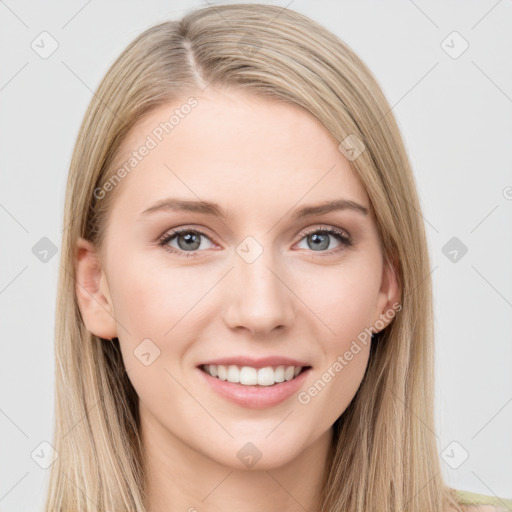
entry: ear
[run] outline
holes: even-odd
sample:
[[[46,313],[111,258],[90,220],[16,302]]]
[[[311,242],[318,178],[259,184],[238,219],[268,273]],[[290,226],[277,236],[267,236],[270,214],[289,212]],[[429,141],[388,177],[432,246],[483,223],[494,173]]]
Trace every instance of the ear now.
[[[384,257],[384,262],[382,275],[381,286],[379,293],[377,304],[377,315],[380,315],[374,319],[374,326],[376,326],[376,332],[380,332],[391,323],[394,317],[403,307],[400,303],[401,297],[401,284],[399,278],[399,264],[396,258],[388,259]]]
[[[107,281],[94,245],[83,238],[79,238],[75,246],[75,262],[76,276],[75,291],[80,310],[87,330],[98,337],[105,339],[111,339],[117,336],[117,327],[114,315],[114,311]]]

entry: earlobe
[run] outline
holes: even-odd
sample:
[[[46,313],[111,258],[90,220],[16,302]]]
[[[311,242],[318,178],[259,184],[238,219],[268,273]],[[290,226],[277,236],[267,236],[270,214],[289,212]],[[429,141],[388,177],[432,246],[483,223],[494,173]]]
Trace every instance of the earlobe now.
[[[112,301],[105,273],[93,244],[83,238],[78,238],[75,247],[75,264],[76,274],[75,291],[81,314],[88,331],[97,336],[106,339],[111,339],[117,336],[117,329]]]

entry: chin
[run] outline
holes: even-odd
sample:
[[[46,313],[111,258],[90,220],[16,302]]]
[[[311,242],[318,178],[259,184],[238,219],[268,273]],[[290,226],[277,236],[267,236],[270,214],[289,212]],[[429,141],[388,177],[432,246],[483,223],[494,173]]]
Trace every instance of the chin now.
[[[302,444],[298,440],[288,437],[284,444],[279,436],[273,440],[262,435],[260,430],[257,436],[253,437],[244,435],[243,440],[231,440],[225,444],[225,448],[221,454],[211,454],[213,459],[222,464],[237,470],[245,470],[249,471],[268,470],[280,468],[292,463],[300,453]]]

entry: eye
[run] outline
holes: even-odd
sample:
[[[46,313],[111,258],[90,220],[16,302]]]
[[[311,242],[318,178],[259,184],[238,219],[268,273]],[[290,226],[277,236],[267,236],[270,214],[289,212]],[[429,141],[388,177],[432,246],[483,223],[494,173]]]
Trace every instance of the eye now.
[[[210,241],[207,235],[198,229],[184,228],[178,228],[166,233],[161,237],[158,245],[162,247],[167,251],[185,257],[197,256],[197,249],[206,249],[212,247],[204,247],[201,238],[203,237]],[[170,242],[176,242],[178,247],[169,245]]]
[[[201,251],[198,249],[204,249],[213,248],[213,244],[207,234],[200,230],[185,227],[183,228],[177,228],[165,233],[160,239],[158,245],[164,248],[167,252],[175,254],[181,257],[197,257]],[[305,239],[307,245],[306,249],[311,249],[315,252],[320,252],[323,256],[339,252],[345,248],[352,246],[350,235],[344,231],[334,227],[322,228],[317,227],[304,233],[301,241]],[[331,250],[325,251],[331,247],[331,238],[335,238],[338,242],[338,246]],[[208,240],[211,245],[205,248],[202,238]],[[169,245],[174,242],[177,246]]]
[[[315,252],[320,252],[324,255],[329,255],[340,251],[348,247],[352,246],[352,242],[350,236],[345,232],[337,228],[331,227],[326,228],[315,228],[306,232],[303,236],[303,241],[305,238],[307,249],[311,249]],[[324,249],[329,249],[331,244],[330,237],[334,237],[339,243],[334,249],[327,251]]]

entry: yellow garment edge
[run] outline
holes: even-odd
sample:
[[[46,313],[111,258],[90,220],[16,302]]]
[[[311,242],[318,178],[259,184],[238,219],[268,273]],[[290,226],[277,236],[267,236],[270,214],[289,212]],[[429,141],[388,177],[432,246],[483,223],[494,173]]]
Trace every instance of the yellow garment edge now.
[[[456,495],[459,502],[464,505],[468,506],[475,505],[473,506],[482,505],[492,505],[500,512],[512,512],[512,499],[503,498],[494,496],[481,494],[469,491],[455,489]]]

